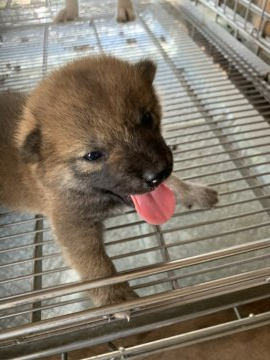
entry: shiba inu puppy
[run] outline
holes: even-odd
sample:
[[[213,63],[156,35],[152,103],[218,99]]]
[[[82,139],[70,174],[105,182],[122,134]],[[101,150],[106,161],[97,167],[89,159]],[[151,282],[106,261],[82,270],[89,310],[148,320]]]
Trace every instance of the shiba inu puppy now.
[[[81,58],[55,71],[39,84],[29,96],[10,92],[0,95],[1,130],[0,135],[0,203],[14,210],[41,213],[49,218],[56,238],[68,263],[78,272],[83,280],[91,280],[116,274],[116,270],[103,248],[101,222],[115,210],[131,204],[145,220],[153,224],[159,224],[168,220],[174,212],[174,195],[169,187],[179,192],[184,205],[190,207],[196,203],[200,206],[211,207],[217,202],[217,193],[209,188],[185,183],[174,177],[169,178],[173,168],[172,152],[165,142],[161,134],[161,107],[153,86],[156,66],[151,60],[145,59],[133,64],[108,56],[102,56]],[[126,283],[91,290],[90,295],[96,305],[101,306],[133,299],[137,296]],[[167,179],[169,186],[164,183]]]

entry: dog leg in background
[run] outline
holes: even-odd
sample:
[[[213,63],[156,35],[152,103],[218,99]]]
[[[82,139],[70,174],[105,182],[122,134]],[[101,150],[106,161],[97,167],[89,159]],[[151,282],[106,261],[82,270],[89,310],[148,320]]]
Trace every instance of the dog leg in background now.
[[[79,13],[79,7],[78,0],[65,0],[65,8],[64,8],[58,12],[58,13],[55,17],[53,22],[55,23],[59,23],[74,20],[78,17]],[[132,2],[131,0],[118,0],[117,9],[117,13],[116,18],[118,22],[126,22],[135,20],[136,17]]]
[[[79,13],[79,7],[78,0],[65,0],[65,8],[64,8],[58,12],[53,21],[54,23],[58,23],[70,21],[74,20],[78,17]]]
[[[132,2],[131,0],[118,0],[117,9],[117,13],[116,18],[118,22],[123,22],[134,21],[136,17]]]
[[[195,206],[202,208],[211,208],[218,203],[218,193],[214,190],[206,186],[194,183],[186,182],[180,179],[176,175],[171,175],[166,181],[170,189],[174,191],[180,198],[181,203],[187,208],[190,209]]]
[[[62,206],[54,209],[53,215],[51,219],[52,225],[56,238],[62,249],[63,255],[72,268],[76,270],[80,276],[84,281],[108,277],[117,274],[114,265],[104,250],[102,238],[102,231],[100,223],[95,223],[90,219],[83,216],[78,216],[78,214],[73,214],[73,210]],[[89,294],[95,305],[98,306],[108,305],[138,298],[135,292],[129,287],[128,283],[122,283],[89,290]],[[125,319],[129,320],[130,316],[130,311],[113,314],[113,316],[119,319]]]

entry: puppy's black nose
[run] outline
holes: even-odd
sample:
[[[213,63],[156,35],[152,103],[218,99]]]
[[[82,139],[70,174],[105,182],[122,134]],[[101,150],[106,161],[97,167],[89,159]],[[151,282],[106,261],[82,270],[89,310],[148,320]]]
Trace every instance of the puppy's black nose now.
[[[166,168],[159,172],[156,172],[152,170],[148,170],[143,173],[143,178],[146,183],[151,187],[156,187],[160,184],[170,175],[172,169]]]

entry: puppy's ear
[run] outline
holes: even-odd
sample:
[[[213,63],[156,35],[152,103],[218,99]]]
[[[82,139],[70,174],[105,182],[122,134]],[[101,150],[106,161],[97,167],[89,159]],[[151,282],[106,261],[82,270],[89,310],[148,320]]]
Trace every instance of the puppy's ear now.
[[[20,156],[22,161],[26,163],[35,163],[40,160],[41,140],[41,132],[40,128],[36,123],[33,116],[29,111],[25,111],[23,119],[19,125],[16,136],[16,141]]]
[[[40,160],[40,154],[41,136],[41,132],[39,128],[36,128],[31,131],[26,137],[20,149],[20,154],[22,158],[23,161],[27,163],[34,163]]]
[[[157,67],[155,63],[152,60],[148,59],[144,59],[135,64],[135,66],[142,76],[148,83],[152,84],[155,77]]]

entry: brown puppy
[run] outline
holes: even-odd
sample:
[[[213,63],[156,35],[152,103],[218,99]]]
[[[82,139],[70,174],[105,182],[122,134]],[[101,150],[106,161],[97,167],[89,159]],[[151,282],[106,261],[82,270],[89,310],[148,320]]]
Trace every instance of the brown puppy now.
[[[147,194],[154,189],[164,187],[163,182],[171,174],[173,163],[171,151],[162,138],[160,131],[161,107],[152,85],[157,67],[151,60],[143,60],[134,65],[109,56],[82,58],[54,72],[38,86],[29,97],[14,93],[5,93],[0,96],[1,127],[0,140],[0,202],[12,209],[41,213],[47,216],[51,223],[56,237],[67,260],[73,268],[77,270],[83,280],[91,280],[115,274],[115,268],[105,252],[102,243],[101,221],[115,209],[132,204],[131,194]],[[218,201],[216,192],[207,188],[188,184],[172,176],[170,185],[180,193],[183,204],[189,207],[196,203],[201,206],[212,206]],[[90,295],[96,305],[112,304],[137,297],[128,284],[124,283],[92,290]]]
[[[115,269],[102,247],[101,222],[114,208],[131,203],[129,195],[148,192],[168,177],[172,170],[172,154],[162,137],[160,131],[161,109],[152,84],[157,67],[148,59],[133,65],[108,56],[92,58],[83,58],[67,65],[44,80],[28,98],[14,93],[5,94],[0,97],[2,131],[0,135],[1,150],[0,167],[0,202],[13,209],[42,213],[49,217],[58,240],[68,261],[80,274],[83,279],[94,279],[115,274]],[[127,284],[122,284],[94,290],[91,295],[96,305],[109,304],[136,297]]]

